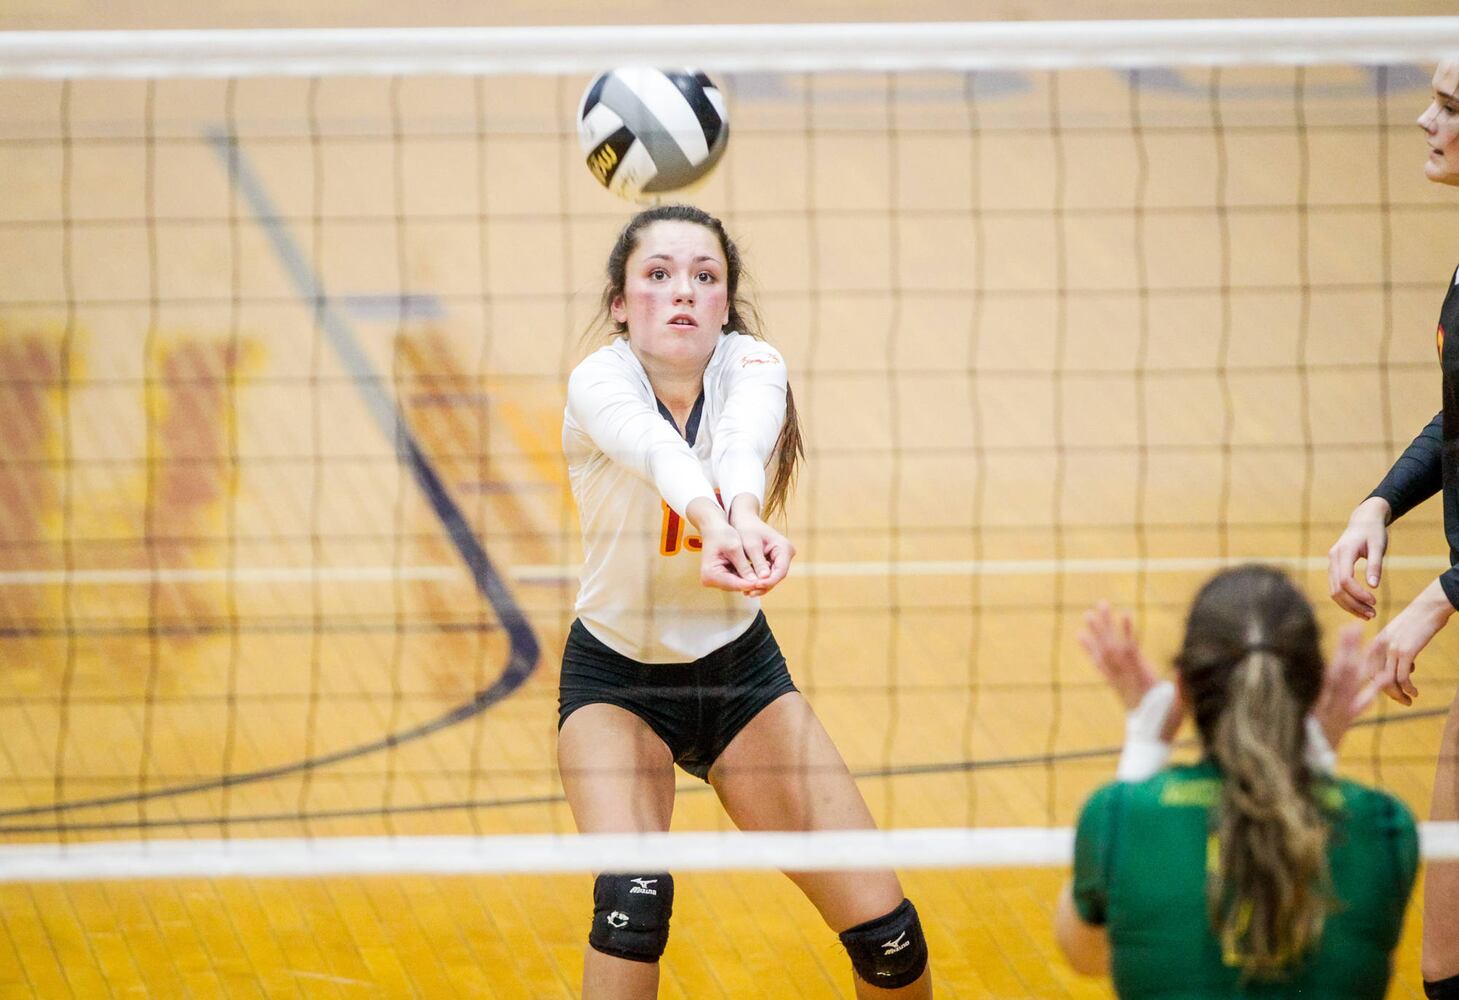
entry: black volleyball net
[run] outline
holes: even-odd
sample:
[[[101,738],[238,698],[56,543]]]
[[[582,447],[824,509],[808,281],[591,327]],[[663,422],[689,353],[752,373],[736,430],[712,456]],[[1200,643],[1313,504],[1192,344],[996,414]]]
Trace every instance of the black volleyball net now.
[[[599,189],[578,150],[573,113],[586,80],[611,64],[655,61],[683,38],[654,30],[0,36],[0,667],[0,833],[16,847],[14,878],[178,870],[227,858],[240,871],[316,870],[324,853],[365,870],[596,870],[643,856],[736,865],[1062,863],[1079,803],[1113,772],[1122,720],[1073,640],[1082,611],[1100,597],[1134,610],[1153,654],[1169,654],[1191,594],[1216,568],[1251,559],[1288,567],[1334,627],[1339,613],[1325,602],[1325,554],[1352,509],[1439,405],[1432,327],[1455,260],[1456,201],[1426,183],[1412,120],[1426,104],[1432,58],[1459,35],[1453,20],[1364,22],[848,27],[705,30],[694,36],[729,104],[730,146],[695,202],[723,217],[744,248],[768,338],[786,354],[809,449],[786,529],[800,551],[791,577],[765,604],[793,673],[847,759],[887,836],[737,840],[704,786],[684,775],[676,828],[706,839],[575,844],[554,761],[556,675],[582,555],[559,444],[565,375],[582,355],[610,241],[632,209]],[[1449,637],[1423,658],[1417,707],[1378,710],[1350,736],[1343,767],[1426,807],[1438,731],[1457,682]],[[1380,607],[1391,616],[1447,563],[1436,503],[1396,525]]]

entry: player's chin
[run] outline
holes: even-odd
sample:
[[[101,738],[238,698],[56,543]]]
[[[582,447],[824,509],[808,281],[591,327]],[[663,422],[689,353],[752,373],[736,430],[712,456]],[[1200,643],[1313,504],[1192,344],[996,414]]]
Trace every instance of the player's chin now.
[[[715,340],[704,335],[702,328],[693,328],[682,331],[665,331],[656,344],[655,354],[664,359],[681,362],[703,362],[714,352]]]
[[[1431,156],[1425,164],[1424,171],[1426,177],[1430,182],[1451,186],[1459,186],[1459,169],[1449,163],[1446,157],[1439,156]]]

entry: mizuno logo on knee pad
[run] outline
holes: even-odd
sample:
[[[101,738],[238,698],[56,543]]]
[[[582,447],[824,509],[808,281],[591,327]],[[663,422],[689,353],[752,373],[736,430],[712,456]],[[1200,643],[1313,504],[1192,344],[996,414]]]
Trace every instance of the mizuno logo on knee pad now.
[[[854,969],[862,980],[882,988],[898,989],[916,982],[926,969],[928,958],[926,942],[915,909],[905,898],[900,905],[884,916],[852,927],[840,935]]]
[[[667,942],[674,891],[672,875],[665,873],[648,876],[602,875],[597,878],[594,888],[594,918],[588,942],[595,950],[612,956],[640,962],[656,962],[663,953]]]

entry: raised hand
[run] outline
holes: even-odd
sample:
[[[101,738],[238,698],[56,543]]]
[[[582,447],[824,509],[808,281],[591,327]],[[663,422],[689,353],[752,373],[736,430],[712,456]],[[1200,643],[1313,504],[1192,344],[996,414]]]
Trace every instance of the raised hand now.
[[[1310,715],[1317,720],[1330,747],[1335,750],[1351,725],[1375,700],[1379,682],[1374,678],[1386,659],[1386,643],[1380,638],[1362,648],[1362,625],[1352,624],[1340,630],[1335,654],[1325,667],[1321,691]]]
[[[1120,699],[1127,713],[1138,708],[1148,692],[1160,682],[1153,666],[1140,650],[1130,615],[1122,613],[1116,618],[1107,602],[1101,601],[1084,615],[1083,629],[1076,638],[1097,669]],[[1161,727],[1160,738],[1167,742],[1174,738],[1184,715],[1184,708],[1180,698],[1175,698]]]

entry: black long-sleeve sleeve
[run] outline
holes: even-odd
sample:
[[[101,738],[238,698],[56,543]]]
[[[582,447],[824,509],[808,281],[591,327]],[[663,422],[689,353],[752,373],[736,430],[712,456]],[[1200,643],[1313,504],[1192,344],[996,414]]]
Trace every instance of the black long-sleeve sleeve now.
[[[1395,520],[1440,491],[1442,487],[1443,415],[1442,410],[1420,432],[1395,462],[1386,475],[1368,497],[1380,497],[1388,502],[1392,510],[1391,519]]]
[[[1451,567],[1439,576],[1439,582],[1451,604],[1459,609],[1459,491],[1454,483],[1444,483],[1443,460],[1443,412],[1441,411],[1417,436],[1394,464],[1379,485],[1370,495],[1384,498],[1392,509],[1391,519],[1396,519],[1443,488],[1445,529],[1450,548]],[[1446,378],[1446,406],[1449,385]]]
[[[1459,610],[1459,269],[1455,270],[1447,289],[1436,331],[1436,342],[1442,374],[1442,410],[1418,435],[1393,465],[1380,484],[1369,496],[1383,497],[1390,505],[1394,520],[1442,489],[1444,530],[1449,547],[1450,568],[1437,579],[1451,604]]]

